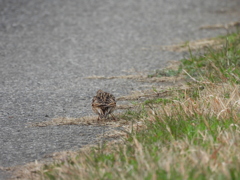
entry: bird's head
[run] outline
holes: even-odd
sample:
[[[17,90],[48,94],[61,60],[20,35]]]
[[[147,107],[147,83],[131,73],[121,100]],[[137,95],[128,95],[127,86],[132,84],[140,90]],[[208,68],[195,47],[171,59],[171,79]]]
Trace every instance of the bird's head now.
[[[97,95],[104,93],[100,88],[97,92]]]

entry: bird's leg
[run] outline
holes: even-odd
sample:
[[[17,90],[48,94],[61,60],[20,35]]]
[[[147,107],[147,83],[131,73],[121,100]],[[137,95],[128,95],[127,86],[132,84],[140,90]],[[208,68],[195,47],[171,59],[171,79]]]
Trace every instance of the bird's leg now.
[[[106,119],[105,116],[104,116],[100,114],[98,117],[98,122],[102,121],[102,120]]]
[[[117,120],[115,116],[112,114],[110,114],[112,117],[115,122]]]

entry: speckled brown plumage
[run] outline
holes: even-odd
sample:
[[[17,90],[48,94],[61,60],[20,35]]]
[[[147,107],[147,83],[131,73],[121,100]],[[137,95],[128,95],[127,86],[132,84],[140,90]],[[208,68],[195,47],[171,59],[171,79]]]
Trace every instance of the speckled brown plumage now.
[[[99,115],[98,120],[101,119],[105,118],[115,110],[116,106],[116,102],[115,98],[112,94],[105,92],[101,91],[103,90],[98,90],[96,96],[93,97],[92,104],[92,109],[95,113]]]

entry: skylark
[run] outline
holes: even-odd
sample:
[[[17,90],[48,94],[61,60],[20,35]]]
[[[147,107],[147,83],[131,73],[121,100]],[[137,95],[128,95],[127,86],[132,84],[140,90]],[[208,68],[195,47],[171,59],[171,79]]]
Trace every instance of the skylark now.
[[[101,119],[106,119],[108,116],[110,114],[115,110],[116,106],[116,102],[115,98],[112,94],[105,92],[101,91],[103,90],[98,90],[96,96],[93,97],[92,102],[92,109],[95,113],[99,115],[98,120]]]

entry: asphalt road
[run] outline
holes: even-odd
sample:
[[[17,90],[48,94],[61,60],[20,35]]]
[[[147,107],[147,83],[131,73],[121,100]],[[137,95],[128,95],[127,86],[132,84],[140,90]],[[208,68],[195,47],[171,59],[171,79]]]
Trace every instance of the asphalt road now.
[[[125,95],[132,91],[144,88],[143,84],[129,80],[119,79],[106,80],[92,79],[85,79],[84,77],[96,75],[107,76],[124,75],[142,72],[146,72],[166,66],[167,61],[182,59],[182,54],[157,50],[159,46],[173,44],[184,41],[216,36],[227,32],[224,30],[199,30],[200,26],[212,24],[225,23],[239,20],[240,14],[240,0],[211,0],[207,1],[195,0],[123,0],[119,1],[109,0],[96,1],[92,0],[72,0],[68,1],[62,0],[23,0],[19,1],[11,0],[0,0],[0,165],[5,167],[18,165],[33,161],[53,152],[78,148],[93,142],[97,134],[101,133],[101,128],[94,126],[55,126],[26,128],[27,123],[46,121],[56,117],[80,117],[92,114],[90,104],[92,97],[99,88],[112,93],[116,96]],[[8,176],[0,170],[0,180]]]

